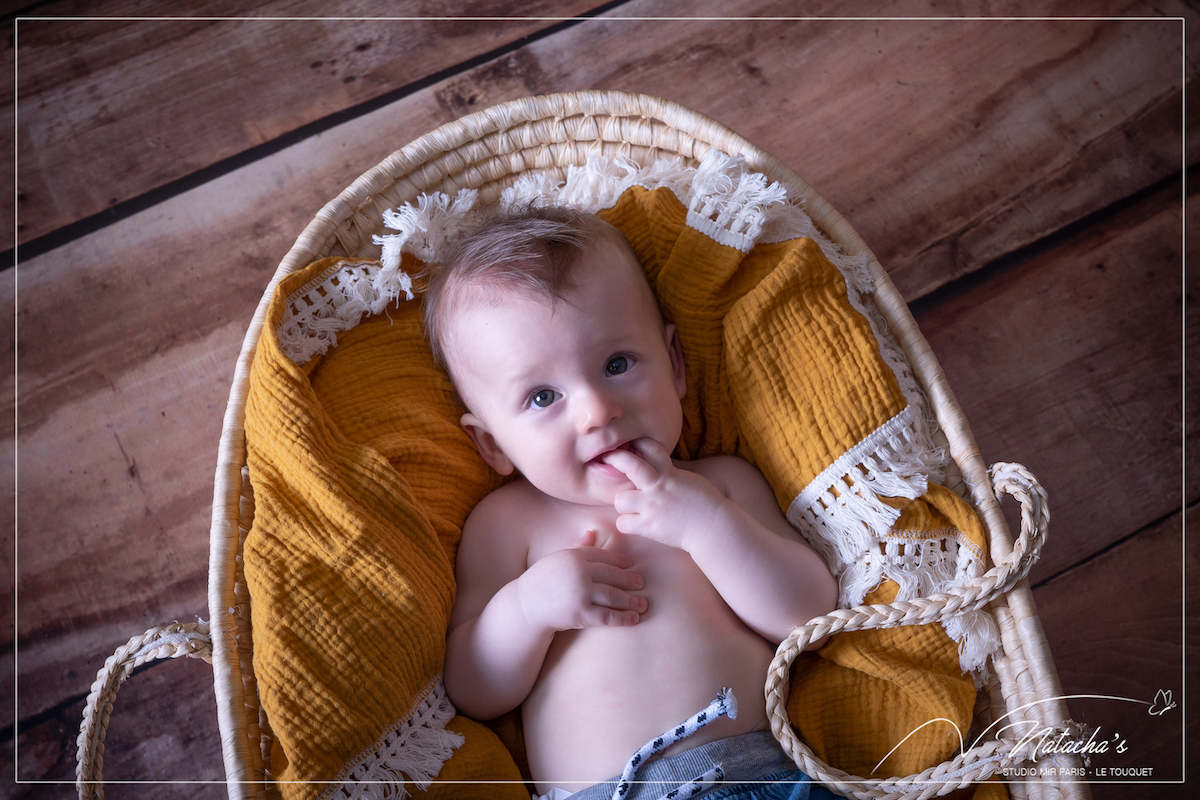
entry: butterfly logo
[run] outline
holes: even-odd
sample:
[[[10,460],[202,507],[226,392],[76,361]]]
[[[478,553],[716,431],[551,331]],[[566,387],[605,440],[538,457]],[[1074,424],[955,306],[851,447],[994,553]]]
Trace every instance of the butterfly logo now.
[[[1172,692],[1168,690],[1159,689],[1156,694],[1153,702],[1148,710],[1149,715],[1159,716],[1176,707],[1176,703],[1172,699]]]

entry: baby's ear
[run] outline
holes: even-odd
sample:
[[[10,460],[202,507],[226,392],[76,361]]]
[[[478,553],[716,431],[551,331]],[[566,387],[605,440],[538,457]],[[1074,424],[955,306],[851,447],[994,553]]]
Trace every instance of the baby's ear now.
[[[460,424],[468,436],[472,441],[483,460],[494,470],[499,474],[506,476],[512,473],[514,469],[514,465],[500,449],[494,437],[477,417],[468,411],[460,419]]]
[[[671,362],[673,375],[673,383],[679,398],[683,398],[686,392],[686,372],[681,342],[675,325],[668,323],[665,327],[666,343]]]

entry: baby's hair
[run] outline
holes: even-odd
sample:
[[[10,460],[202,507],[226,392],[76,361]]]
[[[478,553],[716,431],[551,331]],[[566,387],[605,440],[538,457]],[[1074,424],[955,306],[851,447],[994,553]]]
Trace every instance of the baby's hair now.
[[[446,367],[444,343],[446,324],[455,305],[461,298],[458,289],[469,283],[514,290],[555,302],[563,300],[575,284],[570,273],[586,248],[600,239],[610,239],[629,250],[629,245],[619,231],[595,217],[567,208],[530,206],[515,211],[496,213],[464,236],[450,253],[444,264],[431,265],[426,275],[424,298],[425,330],[436,361]]]

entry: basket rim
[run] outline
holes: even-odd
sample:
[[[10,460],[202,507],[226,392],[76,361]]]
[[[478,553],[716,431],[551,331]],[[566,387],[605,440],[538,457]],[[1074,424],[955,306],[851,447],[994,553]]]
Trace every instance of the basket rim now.
[[[219,445],[210,534],[209,591],[214,678],[224,759],[230,797],[250,796],[253,781],[262,781],[261,757],[249,743],[245,683],[253,684],[253,674],[243,675],[250,642],[239,642],[235,616],[242,614],[248,632],[248,608],[238,602],[235,585],[239,580],[240,535],[239,527],[246,456],[244,425],[246,398],[254,353],[266,322],[267,310],[278,283],[322,255],[317,251],[338,235],[339,228],[402,176],[418,171],[432,159],[453,156],[458,150],[521,125],[576,117],[621,115],[661,121],[666,129],[691,136],[702,150],[713,148],[744,157],[747,166],[785,185],[792,197],[800,199],[816,225],[849,254],[865,253],[875,286],[875,301],[906,356],[938,422],[948,440],[951,457],[958,464],[988,531],[993,554],[1008,555],[1013,541],[969,426],[927,341],[919,331],[905,301],[865,242],[841,215],[791,168],[720,122],[676,102],[653,96],[621,91],[597,90],[549,94],[511,100],[449,122],[401,147],[359,177],[317,212],[281,261],[265,289],[249,325],[236,364]],[[1026,625],[1020,635],[1032,638],[1036,657],[1030,660],[1036,683],[1052,692],[1058,683],[1040,625]],[[1032,597],[1024,581],[1015,591],[1017,604],[1032,609]],[[1046,709],[1046,715],[1066,718],[1065,705]]]

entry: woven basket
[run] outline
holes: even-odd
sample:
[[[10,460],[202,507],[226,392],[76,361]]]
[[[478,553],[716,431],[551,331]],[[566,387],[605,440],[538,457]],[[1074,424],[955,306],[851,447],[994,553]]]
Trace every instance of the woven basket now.
[[[1003,655],[994,658],[988,691],[980,693],[976,730],[1003,716],[1006,722],[1059,730],[1072,725],[1025,576],[1046,531],[1045,495],[1034,479],[1017,464],[984,465],[967,424],[937,362],[897,290],[859,236],[831,206],[785,165],[717,122],[677,104],[650,96],[593,90],[510,101],[444,125],[389,156],[322,208],[281,262],[256,311],[239,356],[219,448],[210,544],[211,653],[226,775],[230,798],[275,796],[262,767],[271,742],[259,705],[253,669],[249,601],[242,573],[242,545],[255,513],[246,472],[244,413],[251,364],[271,296],[281,278],[327,256],[379,257],[371,235],[382,232],[382,213],[429,192],[476,188],[481,203],[491,203],[522,173],[538,170],[563,181],[568,166],[584,164],[591,155],[622,156],[644,165],[662,156],[677,155],[694,167],[711,147],[744,158],[748,168],[786,186],[790,197],[801,200],[814,223],[848,254],[867,253],[876,288],[874,299],[907,356],[940,426],[935,438],[952,455],[947,484],[972,500],[989,532],[991,568],[984,576],[945,594],[903,603],[839,610],[796,631],[779,648],[766,683],[768,711],[776,737],[806,773],[848,797],[929,798],[1002,772],[1028,758],[1033,743],[987,736],[987,743],[915,777],[869,781],[846,775],[817,760],[793,732],[786,716],[786,678],[789,666],[804,644],[832,632],[938,621],[961,611],[987,605],[1001,625]],[[134,638],[114,656],[98,678],[80,736],[80,796],[100,796],[98,778],[111,692],[139,660],[182,655],[209,656],[205,631],[179,625]],[[1086,784],[1034,777],[1009,783],[1014,798],[1091,797]],[[1013,494],[1022,505],[1022,531],[1014,541],[998,504],[999,494]],[[1056,767],[1079,767],[1078,759],[1058,757]]]

